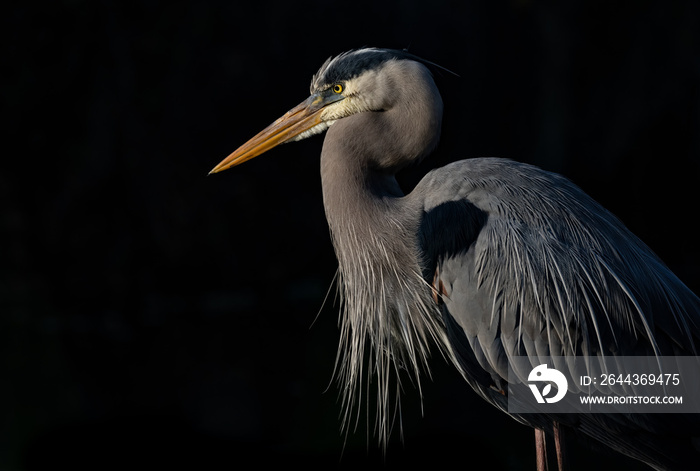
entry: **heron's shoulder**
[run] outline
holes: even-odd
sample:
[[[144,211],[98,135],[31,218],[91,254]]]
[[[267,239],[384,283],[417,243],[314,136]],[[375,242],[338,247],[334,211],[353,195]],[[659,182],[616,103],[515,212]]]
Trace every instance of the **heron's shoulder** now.
[[[417,197],[423,199],[424,209],[428,210],[447,201],[467,199],[481,209],[488,210],[506,204],[534,204],[537,199],[542,197],[559,200],[565,200],[571,198],[582,200],[588,199],[581,190],[563,176],[543,170],[535,166],[503,158],[486,157],[461,160],[431,171],[419,182],[414,191]]]

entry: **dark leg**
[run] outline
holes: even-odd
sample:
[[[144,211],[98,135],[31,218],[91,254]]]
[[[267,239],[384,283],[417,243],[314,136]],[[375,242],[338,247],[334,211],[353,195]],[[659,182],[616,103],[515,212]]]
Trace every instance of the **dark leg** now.
[[[553,421],[553,428],[558,467],[559,471],[565,471],[568,467],[566,451],[565,432],[565,428],[559,422]]]
[[[537,471],[548,471],[546,448],[545,432],[541,429],[535,428],[536,453]]]

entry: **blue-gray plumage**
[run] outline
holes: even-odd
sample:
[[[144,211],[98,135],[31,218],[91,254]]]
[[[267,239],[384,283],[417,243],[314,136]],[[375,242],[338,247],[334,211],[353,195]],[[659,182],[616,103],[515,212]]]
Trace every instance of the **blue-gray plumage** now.
[[[623,356],[696,355],[700,332],[700,300],[655,255],[617,219],[567,179],[532,166],[503,159],[489,158],[462,160],[428,173],[409,195],[404,195],[393,175],[429,154],[437,145],[442,119],[442,101],[426,62],[401,50],[359,49],[328,60],[311,80],[311,96],[221,162],[212,172],[218,172],[256,156],[282,142],[297,140],[327,130],[321,155],[321,170],[324,204],[339,265],[339,290],[342,298],[341,335],[337,372],[344,393],[345,425],[351,423],[365,373],[378,377],[378,432],[382,439],[389,433],[392,409],[390,381],[402,368],[413,374],[418,386],[420,370],[428,370],[429,347],[434,346],[459,369],[469,384],[486,400],[505,411],[509,365],[516,356],[527,356],[536,367],[540,358],[552,356],[597,358]],[[530,414],[514,415],[517,420],[551,433],[560,423],[659,469],[681,469],[700,458],[697,447],[700,425],[695,415],[589,414],[573,415]]]

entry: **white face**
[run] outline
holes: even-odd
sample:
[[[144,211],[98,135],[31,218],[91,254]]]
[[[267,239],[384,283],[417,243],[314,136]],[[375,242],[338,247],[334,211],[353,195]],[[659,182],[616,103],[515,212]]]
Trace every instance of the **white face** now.
[[[314,127],[296,136],[290,141],[298,141],[322,132],[326,130],[338,120],[361,112],[386,110],[391,106],[391,102],[386,91],[391,91],[393,86],[390,74],[382,73],[386,68],[400,67],[400,61],[394,60],[389,60],[380,67],[367,70],[358,76],[346,81],[328,85],[315,91],[315,95],[332,94],[340,94],[343,98],[324,107],[320,115],[322,122]]]
[[[367,90],[375,88],[372,85],[378,75],[377,71],[366,71],[361,75],[352,79],[334,84],[329,85],[316,91],[312,96],[316,96],[322,100],[321,96],[328,95],[340,95],[341,99],[325,106],[322,111],[320,117],[322,122],[310,129],[294,137],[290,142],[302,140],[325,131],[339,119],[358,113],[365,111],[375,111],[381,109],[371,100],[366,100],[368,95]]]
[[[323,119],[334,120],[364,111],[379,111],[391,108],[394,85],[392,78],[395,74],[386,73],[387,69],[401,68],[401,61],[395,60],[389,60],[378,68],[370,69],[355,77],[340,84],[343,88],[342,93],[345,99],[329,105],[322,115]]]

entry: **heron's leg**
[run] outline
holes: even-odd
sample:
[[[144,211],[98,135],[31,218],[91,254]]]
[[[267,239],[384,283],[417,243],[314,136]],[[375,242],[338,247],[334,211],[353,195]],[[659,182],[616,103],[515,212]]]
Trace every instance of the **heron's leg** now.
[[[557,462],[559,471],[565,471],[568,467],[566,451],[565,428],[559,422],[555,421],[553,423],[553,430],[555,442],[555,446],[557,458]]]
[[[537,471],[547,471],[548,469],[546,448],[546,444],[545,433],[543,429],[535,428],[536,455]]]

